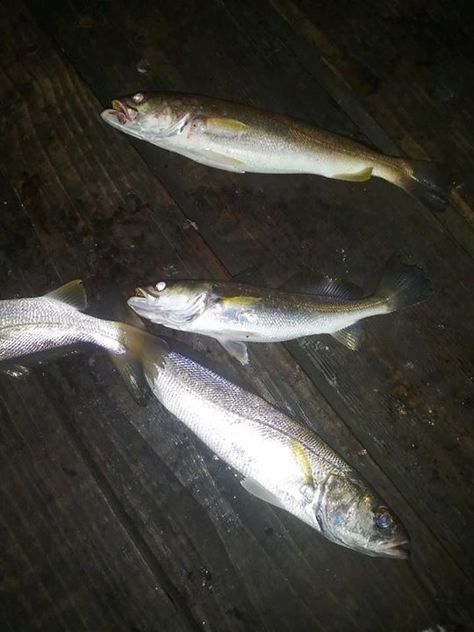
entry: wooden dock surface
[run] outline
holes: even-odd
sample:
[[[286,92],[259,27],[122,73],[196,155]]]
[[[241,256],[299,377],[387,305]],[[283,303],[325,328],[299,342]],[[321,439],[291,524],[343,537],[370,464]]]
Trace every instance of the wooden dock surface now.
[[[117,285],[126,298],[136,285],[166,278],[243,278],[274,287],[300,269],[346,277],[371,292],[392,253],[423,267],[435,291],[428,302],[404,312],[367,321],[365,345],[355,354],[325,336],[280,345],[253,345],[250,368],[239,368],[212,339],[179,336],[318,433],[363,474],[399,514],[411,534],[411,559],[402,562],[366,557],[330,543],[295,518],[248,495],[232,472],[155,401],[143,408],[134,404],[106,356],[99,351],[48,363],[21,379],[0,374],[0,621],[2,630],[181,631],[453,631],[474,629],[473,599],[474,299],[474,130],[471,107],[474,88],[473,8],[467,3],[393,1],[314,3],[307,0],[229,0],[137,2],[6,0],[0,5],[0,298],[36,296],[74,278],[83,278],[93,302],[104,288]],[[446,213],[435,213],[381,179],[355,185],[314,176],[240,175],[213,170],[120,134],[103,123],[98,114],[115,97],[140,90],[165,89],[208,94],[284,112],[363,141],[389,153],[444,162],[457,182]]]

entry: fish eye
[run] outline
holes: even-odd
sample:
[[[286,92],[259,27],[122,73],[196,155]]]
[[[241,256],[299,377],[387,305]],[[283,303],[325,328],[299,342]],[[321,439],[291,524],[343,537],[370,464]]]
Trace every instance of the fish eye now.
[[[389,527],[393,524],[393,519],[389,511],[385,508],[380,508],[376,511],[375,518],[375,523],[377,527],[381,529],[385,529]]]
[[[156,288],[159,292],[163,291],[166,287],[166,283],[163,281],[161,281],[156,284]]]
[[[132,96],[132,99],[135,104],[141,104],[145,99],[145,97],[143,93],[136,93],[136,94]]]

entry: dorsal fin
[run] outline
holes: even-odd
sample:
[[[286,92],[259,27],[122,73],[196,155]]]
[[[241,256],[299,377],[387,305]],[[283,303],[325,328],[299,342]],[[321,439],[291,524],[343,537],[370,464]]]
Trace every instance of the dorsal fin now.
[[[82,280],[74,280],[46,294],[45,298],[53,299],[66,304],[80,311],[84,311],[87,307],[87,295]]]
[[[316,295],[338,300],[355,300],[363,297],[363,292],[361,288],[351,282],[341,279],[326,276],[303,272],[299,272],[294,275],[280,288],[287,291]]]

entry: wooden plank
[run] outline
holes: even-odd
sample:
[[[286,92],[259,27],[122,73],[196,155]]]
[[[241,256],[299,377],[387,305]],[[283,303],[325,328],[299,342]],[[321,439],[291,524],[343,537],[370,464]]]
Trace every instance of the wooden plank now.
[[[86,458],[91,470],[101,475],[109,495],[114,494],[117,519],[127,531],[139,535],[184,601],[191,625],[205,621],[206,629],[254,630],[377,629],[382,620],[387,630],[428,627],[442,620],[461,621],[465,577],[438,540],[445,532],[431,527],[430,518],[444,508],[437,504],[422,520],[412,508],[420,500],[410,492],[403,461],[388,465],[373,436],[375,428],[388,441],[393,430],[362,420],[362,430],[336,416],[303,371],[279,345],[256,349],[248,376],[256,389],[313,427],[371,479],[407,522],[416,544],[414,558],[408,565],[366,558],[327,543],[299,522],[247,496],[234,477],[155,403],[144,409],[137,409],[102,356],[94,356],[94,366],[82,358],[67,360],[44,374],[44,396]],[[301,248],[301,215],[290,217],[287,197],[291,187],[275,178],[250,178],[245,185],[229,175],[210,172],[167,156],[162,164],[149,161],[186,212],[180,210],[126,139],[103,127],[96,115],[101,105],[40,31],[25,9],[10,7],[2,22],[5,65],[0,76],[0,91],[16,107],[14,125],[5,126],[7,145],[16,149],[0,166],[24,205],[31,231],[39,238],[41,257],[35,257],[31,246],[20,250],[9,243],[11,267],[22,272],[11,291],[24,293],[34,270],[42,268],[44,258],[64,277],[83,275],[93,290],[115,279],[126,292],[138,282],[166,274],[225,277],[263,259],[266,279],[275,279],[312,256],[316,225],[309,221],[313,242]],[[119,91],[119,78],[136,72],[137,52],[130,44],[137,29],[123,5],[107,5],[94,15],[75,14],[72,5],[48,6],[48,27],[95,90]],[[224,52],[224,40],[236,42],[235,29],[224,12],[186,12],[179,27],[184,32],[199,18],[189,54],[199,45],[206,54],[210,45]],[[159,28],[163,69],[176,79],[176,58],[169,62],[173,38],[166,40],[163,31],[179,25],[160,15]],[[245,377],[214,344],[200,339],[195,345],[209,352],[236,374]],[[152,40],[157,17],[144,14],[140,31]],[[314,192],[310,179],[303,178],[297,187],[301,202]],[[206,23],[210,33],[224,31],[218,41],[202,42],[198,37]],[[396,490],[365,450],[374,453],[402,493]],[[48,273],[43,281],[30,284],[34,294],[53,283]],[[236,77],[234,66],[221,61],[221,77]],[[257,200],[263,208],[268,193],[269,205],[262,217],[250,210]],[[260,55],[250,49],[247,62],[253,67]],[[29,33],[26,50],[23,38],[15,37],[20,28]],[[189,227],[188,219],[198,219],[199,233]],[[99,64],[113,53],[113,67]],[[184,77],[197,69],[178,66]],[[355,439],[353,430],[364,436],[364,445]],[[248,89],[258,96],[256,78]],[[269,193],[264,182],[281,187]],[[320,212],[318,220],[324,230],[327,221]],[[340,246],[335,228],[332,248]],[[224,263],[220,262],[205,244],[206,240]],[[276,69],[266,88],[270,94]],[[281,193],[283,204],[272,208]],[[278,98],[287,97],[287,83]],[[317,195],[317,207],[326,208]],[[237,88],[233,79],[228,94]],[[344,189],[352,196],[355,188]]]
[[[470,253],[474,254],[473,235],[474,181],[471,174],[474,161],[474,138],[469,114],[471,93],[474,86],[474,63],[469,51],[473,48],[472,31],[467,25],[473,21],[472,5],[460,2],[455,8],[442,2],[394,3],[366,2],[355,10],[351,3],[341,2],[320,12],[313,3],[302,0],[271,0],[272,12],[264,2],[261,8],[275,33],[294,51],[309,73],[318,78],[348,114],[383,151],[396,153],[399,147],[410,156],[441,161],[454,177],[455,185],[450,206],[445,214],[437,217],[456,240]]]
[[[68,422],[67,398],[52,403],[49,393],[53,385],[46,374],[59,375],[55,367],[46,367],[25,378],[13,379],[0,373],[0,443],[2,470],[0,489],[1,519],[4,546],[2,556],[2,616],[11,629],[72,630],[108,629],[129,630],[132,624],[138,629],[156,629],[156,625],[175,631],[195,629],[180,601],[180,594],[165,577],[159,563],[137,533],[121,520],[123,512],[99,469],[91,466],[90,456]],[[2,297],[31,292],[31,285],[48,273],[55,278],[54,263],[41,246],[32,225],[11,189],[0,178],[0,196],[2,207]]]

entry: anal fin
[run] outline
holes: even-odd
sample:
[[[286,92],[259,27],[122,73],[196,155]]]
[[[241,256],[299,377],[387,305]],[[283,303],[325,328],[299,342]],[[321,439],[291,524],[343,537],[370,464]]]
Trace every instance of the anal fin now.
[[[357,182],[361,182],[369,180],[372,176],[373,169],[372,167],[368,167],[356,173],[338,174],[332,175],[331,178],[339,180]]]
[[[355,350],[359,349],[363,342],[365,337],[365,334],[361,323],[358,322],[350,326],[335,332],[331,333],[332,337],[345,346],[351,350]]]

